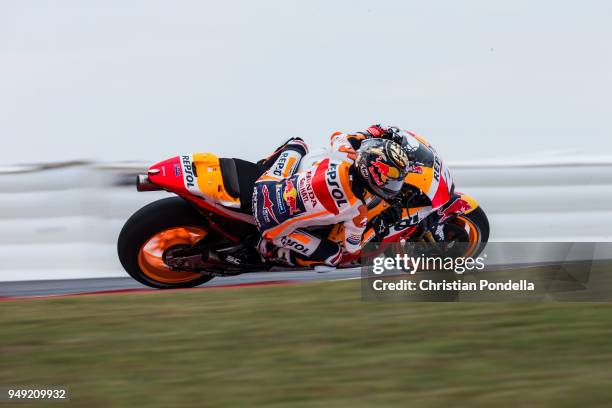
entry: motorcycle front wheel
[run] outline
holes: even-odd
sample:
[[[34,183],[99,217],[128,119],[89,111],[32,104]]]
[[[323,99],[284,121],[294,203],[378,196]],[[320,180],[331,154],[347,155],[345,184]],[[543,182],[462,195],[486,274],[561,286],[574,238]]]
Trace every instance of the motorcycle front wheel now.
[[[446,240],[453,241],[466,245],[462,256],[475,258],[479,256],[484,249],[488,241],[490,233],[490,228],[488,219],[483,209],[479,207],[474,210],[466,214],[462,214],[445,224],[444,228]]]

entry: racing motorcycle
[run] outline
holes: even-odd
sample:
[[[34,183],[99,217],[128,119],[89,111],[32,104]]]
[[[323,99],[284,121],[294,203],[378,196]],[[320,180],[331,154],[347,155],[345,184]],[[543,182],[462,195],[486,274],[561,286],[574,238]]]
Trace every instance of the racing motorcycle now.
[[[124,225],[118,240],[118,255],[123,267],[132,278],[148,286],[161,289],[196,287],[214,278],[275,269],[280,267],[262,260],[256,248],[260,236],[252,215],[252,196],[255,182],[266,169],[259,164],[236,158],[220,158],[211,153],[196,153],[176,156],[152,165],[145,174],[137,175],[136,186],[139,192],[166,190],[177,196],[157,200],[145,206],[132,215]],[[367,201],[369,224],[363,237],[363,241],[394,245],[404,242],[433,242],[431,216],[419,219],[420,209],[438,199],[448,203],[435,212],[437,224],[444,226],[445,242],[462,242],[462,256],[476,257],[484,248],[489,238],[489,224],[485,213],[472,197],[454,191],[454,184],[443,185],[444,180],[451,178],[441,167],[436,154],[428,151],[430,157],[412,166],[405,180],[405,188],[418,187],[418,191],[433,191],[431,198],[416,194],[404,203],[402,221],[383,229],[373,227],[376,220],[391,204],[371,195]],[[312,232],[341,243],[344,233],[342,224],[313,228]],[[302,159],[299,171],[329,153],[323,150],[309,153]],[[359,257],[348,256],[341,262],[340,267],[359,266]],[[301,193],[296,190],[285,194],[286,199],[295,199]],[[437,181],[440,188],[430,188]]]

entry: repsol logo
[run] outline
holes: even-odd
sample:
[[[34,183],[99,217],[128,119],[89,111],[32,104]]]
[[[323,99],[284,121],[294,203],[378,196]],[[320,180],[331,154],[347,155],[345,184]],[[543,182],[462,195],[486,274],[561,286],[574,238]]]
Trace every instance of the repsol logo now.
[[[439,157],[437,156],[438,155],[434,156],[433,176],[437,183],[438,182],[440,181],[440,177],[441,163]]]
[[[283,152],[277,160],[276,163],[275,167],[273,170],[273,174],[278,177],[282,177],[283,173],[282,172],[287,162],[289,155],[287,152]]]
[[[348,202],[339,182],[338,177],[337,164],[331,162],[328,169],[326,173],[326,180],[332,196],[335,202],[337,207],[339,208],[343,205],[347,204]]]
[[[191,158],[189,155],[183,155],[181,157],[183,169],[183,175],[185,184],[188,188],[195,186],[195,177],[192,165]]]
[[[309,252],[309,248],[299,242],[287,237],[282,237],[281,242],[282,246],[303,254],[307,254]]]

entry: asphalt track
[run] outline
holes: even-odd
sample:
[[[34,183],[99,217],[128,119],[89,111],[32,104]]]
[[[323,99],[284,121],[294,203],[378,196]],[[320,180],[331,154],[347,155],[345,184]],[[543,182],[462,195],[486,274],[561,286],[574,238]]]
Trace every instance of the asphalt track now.
[[[4,282],[0,282],[0,301],[7,301],[27,298],[84,295],[159,291],[143,285],[126,275],[126,277],[55,280],[47,280]],[[341,269],[320,273],[312,270],[292,271],[261,272],[244,274],[232,277],[217,277],[195,289],[199,289],[284,284],[314,281],[326,281],[356,279],[361,279],[361,268],[353,268]],[[537,262],[533,263],[494,265],[490,271],[518,268],[532,268],[550,265],[559,265],[559,262]]]
[[[0,300],[9,300],[22,298],[93,294],[104,294],[125,292],[156,291],[145,286],[127,276],[116,278],[101,278],[58,280],[21,281],[17,282],[0,282]],[[213,288],[260,285],[288,283],[295,283],[307,281],[318,281],[352,279],[361,278],[361,268],[351,268],[319,273],[314,271],[274,272],[251,273],[230,277],[217,277],[198,288]]]

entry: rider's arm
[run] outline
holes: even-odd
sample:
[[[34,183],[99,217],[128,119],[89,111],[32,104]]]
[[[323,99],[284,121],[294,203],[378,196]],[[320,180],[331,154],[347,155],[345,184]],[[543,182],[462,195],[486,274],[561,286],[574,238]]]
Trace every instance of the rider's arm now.
[[[345,134],[341,132],[335,132],[331,135],[330,142],[330,146],[332,151],[338,152],[345,153],[348,159],[352,161],[356,160],[356,154],[355,150],[360,146],[361,141],[359,141],[358,145],[355,145],[353,139],[355,135],[351,135]]]

